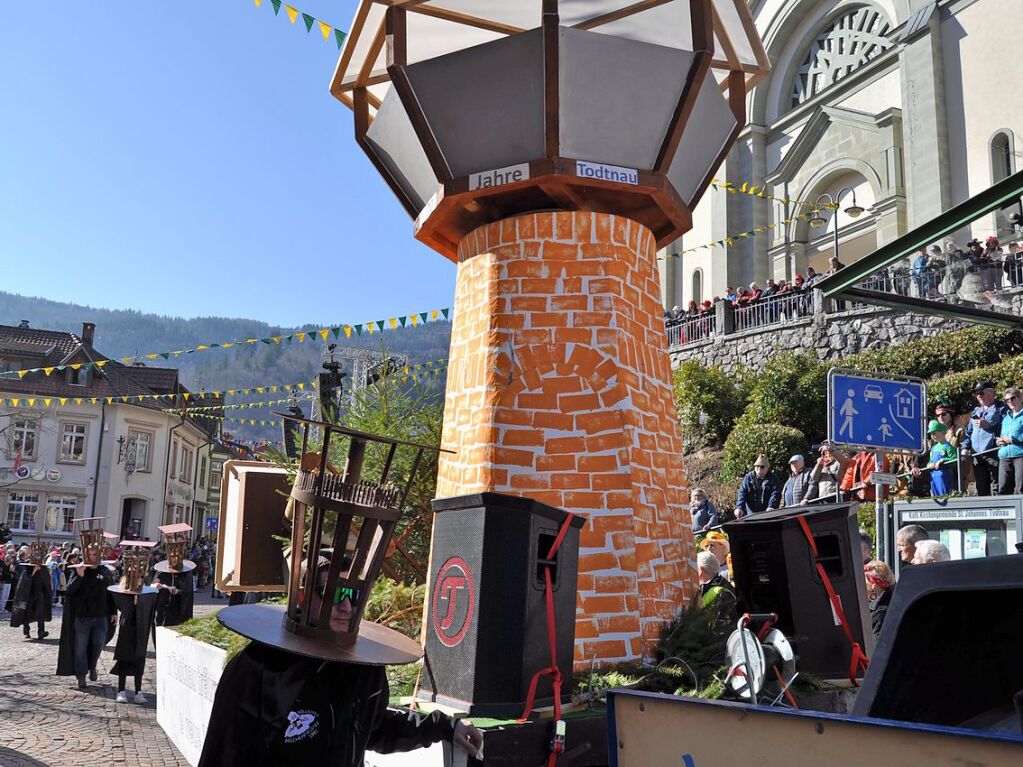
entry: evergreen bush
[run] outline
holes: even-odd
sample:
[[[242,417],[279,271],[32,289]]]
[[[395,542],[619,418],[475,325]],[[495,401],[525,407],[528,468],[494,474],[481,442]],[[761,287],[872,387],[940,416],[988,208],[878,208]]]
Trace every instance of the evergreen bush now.
[[[822,381],[826,378],[827,365],[806,354],[779,354],[772,358],[751,384],[748,406],[743,417],[752,423],[767,424],[785,424],[799,430],[810,440],[818,441],[824,437],[826,394]]]
[[[766,454],[771,462],[771,469],[777,478],[784,480],[789,458],[794,454],[807,454],[808,441],[802,431],[793,427],[770,423],[753,423],[744,415],[737,423],[725,443],[722,459],[720,479],[724,482],[735,482],[752,469],[753,463],[760,454]]]
[[[689,450],[709,443],[722,444],[732,428],[736,419],[745,406],[738,384],[720,368],[706,366],[694,359],[683,363],[674,373],[674,396],[683,438]],[[701,415],[705,415],[705,422],[701,424]]]

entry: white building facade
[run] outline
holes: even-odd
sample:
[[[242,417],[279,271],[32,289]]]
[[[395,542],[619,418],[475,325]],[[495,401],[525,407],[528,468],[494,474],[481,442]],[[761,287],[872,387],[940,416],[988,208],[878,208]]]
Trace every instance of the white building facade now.
[[[754,194],[709,189],[694,212],[694,228],[662,254],[662,289],[666,307],[723,296],[728,288],[805,273],[808,265],[825,272],[834,248],[834,221],[826,208],[827,227],[811,227],[808,214],[814,200],[843,191],[841,209],[855,199],[866,212],[854,219],[839,210],[839,258],[846,265],[1018,170],[1023,144],[1023,100],[1014,93],[1023,68],[1014,50],[1023,28],[1023,4],[1018,0],[749,0],[756,23],[772,63],[772,74],[749,95],[747,124],[716,176],[721,181]],[[958,241],[1007,231],[1007,213],[998,212],[977,221],[960,233]],[[762,232],[735,240],[729,247],[688,249],[758,229]]]

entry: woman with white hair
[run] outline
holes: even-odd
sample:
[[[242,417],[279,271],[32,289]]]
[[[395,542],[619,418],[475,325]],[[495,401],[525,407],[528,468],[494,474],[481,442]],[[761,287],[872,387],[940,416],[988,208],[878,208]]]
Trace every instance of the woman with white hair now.
[[[927,539],[916,544],[914,556],[912,563],[914,565],[926,564],[950,561],[951,557],[949,550],[943,544],[936,540],[931,539]]]

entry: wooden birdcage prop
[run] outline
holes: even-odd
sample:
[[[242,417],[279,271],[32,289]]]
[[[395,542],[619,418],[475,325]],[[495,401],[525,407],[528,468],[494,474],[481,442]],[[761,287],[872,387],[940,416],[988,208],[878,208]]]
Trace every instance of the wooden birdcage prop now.
[[[285,628],[289,632],[343,646],[353,645],[358,638],[360,623],[370,594],[382,568],[394,530],[400,520],[404,504],[424,452],[440,448],[401,441],[285,414],[278,414],[300,426],[302,433],[301,463],[290,496],[293,501],[291,551],[301,553],[291,558]],[[331,629],[331,614],[340,594],[351,602],[351,616],[346,630]],[[400,448],[415,451],[407,477],[394,477],[395,456]],[[368,451],[377,451],[382,460],[380,474],[372,479],[363,475]],[[313,429],[323,438],[318,453],[308,452]],[[332,451],[345,454],[344,465],[337,469],[329,460]],[[314,615],[308,595],[317,593],[321,596],[319,611]]]

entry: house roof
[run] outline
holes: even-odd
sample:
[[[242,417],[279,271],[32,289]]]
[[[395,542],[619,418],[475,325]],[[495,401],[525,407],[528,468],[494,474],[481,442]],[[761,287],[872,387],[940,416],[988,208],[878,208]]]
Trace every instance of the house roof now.
[[[17,354],[63,359],[72,353],[82,345],[81,339],[75,333],[39,329],[17,326],[0,325],[0,353],[5,352]]]

